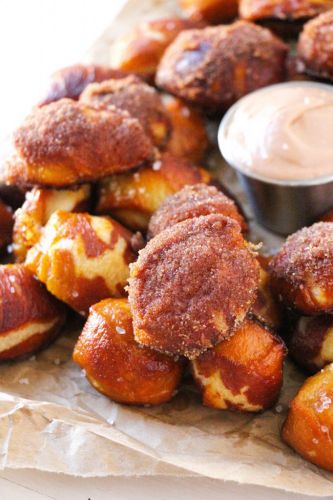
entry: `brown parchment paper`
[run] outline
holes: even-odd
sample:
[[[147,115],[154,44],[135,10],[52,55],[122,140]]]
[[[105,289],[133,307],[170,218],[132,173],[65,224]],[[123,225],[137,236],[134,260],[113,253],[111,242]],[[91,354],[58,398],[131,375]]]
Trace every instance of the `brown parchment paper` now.
[[[114,475],[138,476],[153,475],[189,476],[198,474],[209,477],[267,486],[310,495],[324,496],[333,495],[333,476],[304,461],[280,441],[279,432],[287,411],[288,403],[304,378],[289,362],[285,370],[285,382],[279,403],[271,410],[259,415],[244,415],[204,408],[195,389],[190,383],[182,388],[172,402],[156,408],[138,408],[119,405],[97,393],[88,383],[79,367],[71,361],[71,353],[81,325],[68,324],[63,334],[53,346],[25,362],[0,365],[0,468],[31,468],[87,477]],[[115,21],[90,50],[84,60],[108,64],[110,41],[141,19],[161,16],[176,12],[176,0],[130,0]],[[223,165],[216,150],[210,161],[210,165],[221,170],[221,178],[246,206],[246,201],[232,172]],[[273,251],[282,242],[279,238],[268,233],[252,222],[252,240],[263,241],[265,250]]]

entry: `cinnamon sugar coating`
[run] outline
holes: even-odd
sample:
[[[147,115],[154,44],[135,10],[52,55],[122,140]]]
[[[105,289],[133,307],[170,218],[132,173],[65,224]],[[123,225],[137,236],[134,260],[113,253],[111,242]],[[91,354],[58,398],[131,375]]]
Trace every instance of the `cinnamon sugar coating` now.
[[[333,0],[240,0],[239,10],[240,12],[240,17],[249,21],[257,21],[277,19],[287,21],[305,20],[316,16],[324,12],[333,7]]]
[[[89,105],[92,105],[101,103],[106,106],[114,106],[127,112],[141,123],[146,133],[157,147],[163,147],[167,141],[171,130],[171,123],[167,112],[157,91],[137,77],[132,75],[118,80],[112,79],[99,83],[91,84],[85,89],[79,100]]]
[[[307,73],[333,80],[333,2],[330,2],[331,9],[305,24],[302,32],[299,38],[297,49],[298,56],[303,63]]]
[[[85,371],[89,382],[100,392],[118,402],[129,404],[147,404],[154,405],[161,404],[171,399],[176,390],[182,374],[182,362],[166,355],[141,346],[134,339],[131,313],[127,299],[108,299],[91,306],[88,319],[74,349],[73,358]]]
[[[17,264],[13,265],[0,265],[0,361],[6,361],[29,355],[38,350],[56,337],[66,318],[66,308],[46,291],[45,287],[35,279],[31,271],[23,265]]]
[[[150,220],[148,228],[148,237],[151,239],[165,229],[177,223],[185,220],[203,215],[216,214],[221,214],[235,220],[240,224],[242,231],[246,231],[247,225],[243,217],[238,211],[234,202],[215,187],[204,184],[197,184],[190,186],[186,186],[182,189],[166,199],[159,209],[155,212]]]
[[[156,81],[160,87],[190,102],[207,107],[216,112],[221,112],[245,94],[262,87],[282,81],[285,76],[285,63],[288,47],[268,30],[253,24],[241,21],[232,24],[182,32],[166,51],[161,61],[157,72]]]
[[[7,183],[27,186],[38,185],[45,187],[65,187],[78,183],[93,181],[111,174],[124,171],[139,165],[152,157],[153,149],[151,142],[145,133],[140,123],[126,112],[114,107],[105,108],[101,105],[92,107],[80,102],[76,102],[69,99],[63,99],[34,110],[14,133],[14,145],[17,151],[5,165],[5,179]]]
[[[141,344],[163,352],[185,355],[191,359],[230,336],[246,315],[254,300],[259,278],[259,266],[247,243],[242,237],[239,224],[235,221],[219,214],[214,214],[185,220],[165,230],[152,239],[140,253],[137,262],[131,265],[129,297],[133,318],[134,334],[137,341]]]
[[[112,68],[96,65],[90,65],[77,64],[62,68],[51,75],[49,86],[46,91],[43,99],[41,100],[40,105],[44,105],[58,100],[64,98],[78,99],[80,95],[87,86],[88,85],[94,82],[100,82],[112,78],[122,78],[126,76],[126,72]]]
[[[289,307],[305,314],[314,314],[333,311],[333,223],[320,222],[300,230],[289,237],[279,251],[273,258],[269,265],[273,288],[278,297]]]

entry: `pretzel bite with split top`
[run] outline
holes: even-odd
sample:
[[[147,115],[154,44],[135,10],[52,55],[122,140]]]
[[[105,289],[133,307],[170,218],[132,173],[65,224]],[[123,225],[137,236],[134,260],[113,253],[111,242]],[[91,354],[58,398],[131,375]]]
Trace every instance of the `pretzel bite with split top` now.
[[[111,106],[106,108],[101,105],[92,107],[82,102],[78,102],[67,99],[63,99],[34,110],[14,133],[14,141],[15,153],[5,163],[4,179],[7,183],[25,186],[38,185],[44,187],[67,187],[74,184],[93,181],[112,174],[128,170],[152,158],[153,146],[138,120],[132,117],[126,112]]]
[[[274,20],[287,21],[298,21],[303,22],[308,19],[317,16],[322,13],[333,7],[333,0],[248,0],[240,0],[240,4],[239,9],[240,13],[240,17],[249,21],[270,21]]]
[[[289,352],[291,356],[296,362],[300,366],[309,372],[314,373],[318,371],[327,364],[333,362],[333,316],[327,314],[316,316],[303,316],[298,319],[291,335],[289,346]]]
[[[0,250],[10,243],[12,238],[13,220],[13,214],[11,208],[9,207],[0,200]]]
[[[117,39],[111,46],[110,61],[111,67],[136,74],[145,78],[151,79],[154,75],[161,57],[167,47],[177,36],[183,30],[195,27],[198,23],[188,20],[175,17],[171,17],[157,20],[149,20],[139,24],[135,27],[126,35]]]
[[[171,126],[168,114],[157,91],[137,77],[133,76],[129,76],[125,78],[117,80],[107,80],[101,83],[90,84],[81,95],[80,100],[88,105],[101,104],[107,106],[111,105],[128,112],[131,116],[135,118],[140,122],[146,133],[157,147],[163,147],[169,137]]]
[[[168,356],[140,346],[134,339],[131,312],[126,298],[121,299],[107,299],[91,307],[88,319],[74,349],[73,359],[85,370],[89,382],[99,391],[117,402],[131,404],[145,404],[156,405],[166,402],[172,398],[180,380],[182,372],[182,363]]]
[[[233,331],[244,319],[254,300],[259,278],[259,268],[256,258],[249,245],[242,236],[239,223],[218,213],[186,220],[174,225],[158,234],[139,253],[139,258],[131,267],[129,297],[133,317],[134,333],[136,340],[143,345],[167,353],[184,355],[189,358],[193,358],[231,335]]]
[[[215,214],[221,214],[231,218],[238,222],[243,232],[247,230],[247,225],[242,215],[239,213],[235,203],[215,187],[204,184],[196,184],[187,186],[166,199],[166,200],[154,214],[150,220],[148,228],[148,237],[151,239],[165,229],[179,222],[204,215]]]
[[[316,76],[333,80],[333,0],[330,3],[331,10],[321,15],[306,23],[299,38],[297,49],[298,56],[304,65],[305,72]]]
[[[193,19],[202,19],[207,22],[216,24],[230,21],[238,15],[238,0],[179,0],[179,4],[184,11],[186,15]]]
[[[33,274],[24,265],[0,265],[0,361],[7,361],[32,354],[53,340],[59,332],[66,318],[66,310],[64,305],[59,302],[47,292],[44,286],[34,278]]]
[[[83,315],[87,314],[91,305],[105,298],[112,297],[119,297],[123,295],[129,272],[129,263],[136,259],[130,245],[131,233],[110,218],[104,217],[95,217],[85,213],[71,213],[58,210],[52,214],[44,229],[41,237],[35,246],[29,250],[26,260],[26,264],[46,286],[49,291],[58,298]]]
[[[96,65],[90,65],[77,64],[66,67],[60,69],[51,75],[49,87],[48,87],[44,97],[39,104],[44,105],[58,100],[64,98],[69,98],[77,100],[85,88],[90,84],[95,82],[99,82],[110,79],[122,78],[126,76],[126,72],[112,68]]]
[[[90,198],[91,190],[90,185],[83,185],[71,190],[63,190],[41,189],[35,188],[26,194],[26,199],[22,207],[15,212],[15,222],[13,234],[13,248],[16,259],[19,263],[24,261],[28,250],[36,244],[40,238],[42,229],[48,221],[51,215],[57,210],[61,210],[69,212],[81,212],[88,211],[90,206]]]
[[[268,85],[282,81],[285,77],[285,65],[288,47],[268,30],[259,26],[242,21],[238,21],[230,25],[224,25],[182,32],[166,51],[159,65],[156,77],[157,85],[169,92],[194,104],[200,105],[214,112],[221,112],[247,93]]]
[[[186,185],[211,182],[211,176],[207,171],[194,165],[184,158],[176,157],[165,152],[160,158],[148,166],[134,172],[113,176],[104,180],[99,184],[98,201],[96,209],[97,214],[110,214],[126,226],[134,230],[146,231],[151,216],[160,206],[166,198],[182,188]]]
[[[282,429],[282,439],[291,447],[305,459],[322,468],[333,471],[333,364],[328,365],[319,372],[306,380],[291,403],[289,413]]]
[[[290,308],[304,314],[317,314],[323,312],[330,312],[333,308],[333,223],[320,222],[298,231],[289,237],[279,251],[272,259],[269,265],[273,289],[276,295]]]
[[[283,380],[283,362],[286,352],[283,341],[269,330],[254,320],[246,319],[236,331],[233,336],[207,351],[191,362],[192,371],[194,378],[202,392],[203,404],[213,408],[254,412],[261,411],[270,407],[275,403],[279,396]]]
[[[205,126],[204,120],[201,114],[192,107],[188,105],[182,100],[169,95],[164,95],[163,102],[171,120],[172,128],[171,135],[166,147],[166,151],[175,156],[184,157],[195,163],[200,163],[203,159],[208,148],[209,142]]]

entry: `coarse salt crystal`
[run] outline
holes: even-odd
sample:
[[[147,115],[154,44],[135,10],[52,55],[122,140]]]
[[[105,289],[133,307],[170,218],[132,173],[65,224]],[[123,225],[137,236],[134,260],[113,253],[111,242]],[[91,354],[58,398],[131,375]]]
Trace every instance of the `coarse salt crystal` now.
[[[124,328],[117,326],[116,327],[116,331],[117,333],[122,335],[126,333],[126,330]]]
[[[19,381],[20,384],[23,385],[28,385],[29,383],[29,379],[27,378],[20,378]]]

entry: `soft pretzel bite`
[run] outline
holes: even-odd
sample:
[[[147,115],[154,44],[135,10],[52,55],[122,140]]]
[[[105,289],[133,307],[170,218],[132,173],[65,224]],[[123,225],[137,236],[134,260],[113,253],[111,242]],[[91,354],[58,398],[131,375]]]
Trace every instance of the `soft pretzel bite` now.
[[[319,372],[306,380],[290,404],[290,409],[282,430],[282,439],[291,447],[304,458],[318,466],[333,472],[333,364],[329,364]]]
[[[192,371],[194,378],[202,392],[203,404],[213,408],[254,412],[262,411],[272,406],[278,398],[283,380],[283,362],[286,352],[283,341],[269,330],[254,320],[246,319],[236,331],[233,336],[207,351],[191,362]]]
[[[90,105],[102,103],[104,106],[113,105],[127,112],[141,123],[146,133],[157,147],[163,147],[167,141],[170,134],[171,126],[170,119],[167,112],[157,91],[137,77],[132,75],[122,79],[114,80],[107,80],[103,82],[89,85],[84,91],[80,97],[80,101]]]
[[[0,361],[7,361],[31,354],[47,344],[57,336],[66,318],[66,308],[47,292],[45,288],[24,265],[17,264],[13,265],[0,265]]]
[[[15,221],[13,235],[13,248],[17,263],[25,260],[27,251],[37,243],[40,237],[42,229],[48,221],[51,215],[57,210],[61,210],[71,212],[81,212],[88,211],[90,204],[90,198],[91,190],[90,185],[86,184],[71,190],[64,190],[42,189],[35,188],[26,194],[26,199],[22,207],[15,212]]]
[[[151,79],[154,75],[160,59],[168,45],[173,41],[180,32],[186,29],[192,28],[198,24],[189,20],[173,17],[156,20],[149,20],[142,23],[133,28],[129,33],[122,37],[117,39],[111,46],[110,59],[110,64],[114,68],[136,74],[145,78]]]
[[[96,65],[90,65],[77,64],[62,68],[51,75],[50,82],[44,97],[39,104],[44,105],[58,100],[64,98],[78,99],[83,90],[90,84],[95,82],[99,82],[110,79],[122,78],[126,76],[127,73],[117,69]]]
[[[52,214],[44,229],[41,237],[35,246],[29,250],[26,260],[26,264],[46,286],[49,291],[58,298],[83,315],[87,313],[91,305],[105,298],[112,297],[119,297],[123,295],[129,272],[129,263],[136,259],[130,245],[131,233],[110,218],[104,217],[97,217],[84,213],[71,213],[58,210]]]
[[[139,258],[131,267],[129,297],[132,312],[135,338],[141,344],[166,353],[184,355],[189,358],[193,358],[231,335],[234,328],[243,321],[254,300],[259,278],[259,267],[257,261],[248,244],[242,237],[239,223],[218,213],[186,220],[174,225],[158,234],[139,253]]]
[[[13,214],[11,208],[9,207],[0,200],[0,250],[10,243],[12,239],[13,219]]]
[[[172,155],[184,157],[195,163],[200,163],[203,159],[208,148],[209,142],[203,118],[201,114],[192,107],[188,105],[183,101],[170,95],[163,95],[163,102],[171,120],[172,128],[171,135],[166,147],[166,150]]]
[[[305,24],[302,32],[299,38],[297,49],[298,56],[302,62],[307,73],[317,76],[333,80],[333,1],[329,2],[331,9]]]
[[[109,214],[129,228],[136,230],[146,231],[151,216],[157,210],[167,197],[179,190],[186,185],[203,182],[208,183],[212,178],[206,170],[195,166],[185,158],[175,157],[165,152],[160,158],[150,165],[135,172],[113,176],[102,181],[99,186],[98,201],[96,209],[97,214]]]
[[[216,112],[221,112],[245,94],[267,85],[282,81],[285,76],[285,63],[288,50],[286,45],[268,30],[259,26],[242,21],[238,21],[230,25],[224,25],[182,32],[173,43],[169,46],[161,60],[156,77],[156,82],[161,88],[186,100],[204,107],[209,110]]]
[[[311,373],[315,373],[327,364],[333,362],[333,316],[329,315],[322,315],[318,316],[301,316],[297,321],[292,332],[289,345],[289,352],[292,358],[303,368]]]
[[[4,164],[4,178],[8,184],[27,186],[38,185],[44,187],[67,187],[74,184],[97,180],[112,174],[128,170],[152,158],[153,148],[151,141],[145,133],[140,123],[126,112],[116,108],[99,106],[94,107],[68,99],[63,99],[34,110],[14,133],[15,154]]]
[[[264,21],[268,20],[293,21],[304,21],[324,12],[333,7],[333,0],[248,0],[240,0],[239,10],[240,14],[240,17],[249,21]]]
[[[238,0],[179,0],[180,6],[191,19],[202,19],[207,22],[216,24],[230,21],[238,15]]]
[[[283,323],[283,313],[281,305],[276,299],[272,291],[270,275],[262,264],[260,267],[260,278],[256,298],[254,304],[252,305],[250,313],[253,316],[263,324],[276,331],[279,331]],[[260,264],[263,259],[259,259]]]
[[[73,359],[85,370],[89,382],[99,391],[117,402],[131,404],[146,404],[155,405],[163,403],[171,399],[176,390],[182,374],[182,363],[166,355],[141,346],[134,340],[131,312],[127,299],[108,299],[91,306],[88,319],[74,349]]]
[[[317,314],[323,312],[330,312],[333,308],[333,223],[320,222],[298,231],[289,237],[276,255],[271,260],[269,267],[274,292],[288,307],[304,314]]]
[[[152,238],[168,227],[188,219],[204,215],[216,213],[229,217],[237,221],[241,227],[242,231],[247,231],[247,225],[245,220],[238,210],[234,201],[225,195],[214,186],[200,183],[202,184],[188,185],[168,198],[151,217],[148,227],[148,238]]]

